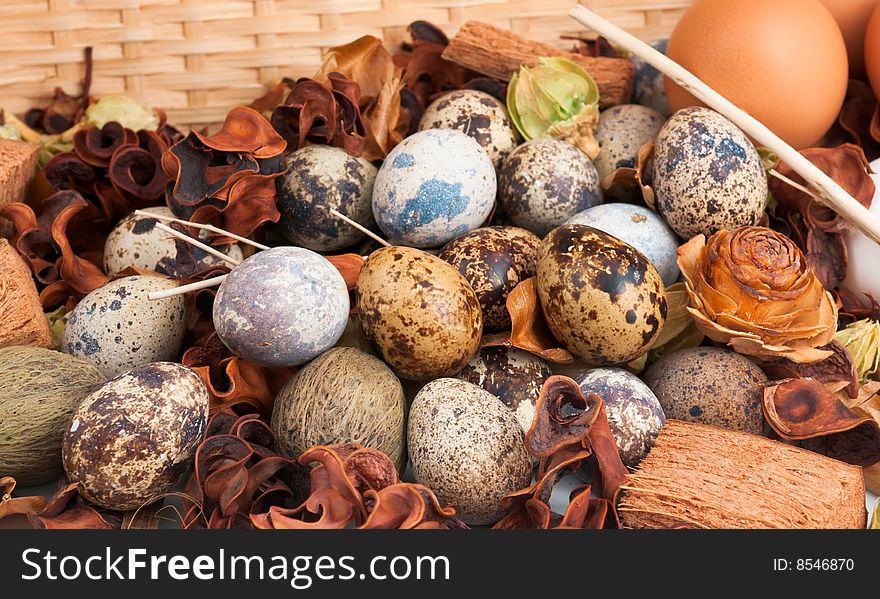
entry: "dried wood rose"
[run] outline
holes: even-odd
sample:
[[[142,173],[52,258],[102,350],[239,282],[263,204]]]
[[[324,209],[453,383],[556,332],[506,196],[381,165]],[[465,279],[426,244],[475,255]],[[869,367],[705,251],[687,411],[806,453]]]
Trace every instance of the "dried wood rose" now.
[[[835,303],[806,261],[802,252],[788,237],[764,227],[744,227],[733,231],[721,230],[707,240],[703,235],[698,235],[678,249],[678,263],[686,283],[691,305],[688,309],[699,329],[714,341],[726,343],[739,353],[764,358],[783,357],[797,363],[810,363],[829,357],[832,352],[820,349],[832,340],[837,325],[837,309]]]

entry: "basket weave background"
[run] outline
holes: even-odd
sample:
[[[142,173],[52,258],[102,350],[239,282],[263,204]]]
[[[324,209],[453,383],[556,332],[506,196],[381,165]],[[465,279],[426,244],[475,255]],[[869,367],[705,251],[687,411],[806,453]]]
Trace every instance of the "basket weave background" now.
[[[50,95],[56,86],[77,94],[83,73],[83,47],[94,46],[94,96],[121,92],[151,106],[165,107],[171,122],[180,125],[208,125],[222,121],[231,106],[248,102],[261,93],[264,85],[284,76],[313,75],[326,49],[369,33],[384,39],[391,48],[403,40],[407,23],[420,19],[431,21],[452,35],[467,20],[480,20],[506,27],[526,37],[570,47],[571,43],[559,39],[560,34],[579,32],[579,25],[567,15],[576,0],[0,0],[0,107],[18,114]],[[667,35],[691,0],[582,0],[583,4],[649,41]]]

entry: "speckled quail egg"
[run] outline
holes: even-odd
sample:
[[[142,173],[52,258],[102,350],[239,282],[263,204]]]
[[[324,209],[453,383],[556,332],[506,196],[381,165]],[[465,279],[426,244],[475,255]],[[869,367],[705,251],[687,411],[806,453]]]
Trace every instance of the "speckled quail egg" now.
[[[530,232],[516,227],[495,226],[478,229],[465,234],[448,243],[440,252],[439,257],[454,266],[465,278],[474,290],[480,303],[486,330],[499,330],[511,327],[510,317],[506,307],[507,297],[519,282],[534,276],[539,238]]]
[[[463,132],[474,139],[487,152],[496,170],[504,159],[520,142],[520,138],[503,103],[494,97],[484,92],[470,89],[463,89],[444,94],[432,102],[425,111],[419,123],[419,130],[432,129],[451,129]]]
[[[218,289],[213,306],[213,323],[220,339],[235,354],[258,364],[271,367],[287,367],[300,365],[314,358],[334,345],[342,335],[348,321],[350,301],[346,284],[341,274],[326,258],[308,249],[296,247],[276,247],[255,254],[233,269]]]
[[[387,247],[372,253],[366,261],[357,281],[357,309],[363,330],[367,338],[377,346],[383,358],[401,378],[413,380],[425,380],[456,374],[479,350],[483,326],[482,315],[477,297],[465,278],[453,267],[439,258],[423,251],[404,247]]]
[[[527,487],[531,479],[531,460],[525,446],[524,432],[513,413],[497,398],[478,386],[459,379],[442,378],[428,383],[417,395],[410,409],[408,428],[408,445],[413,475],[417,481],[433,490],[442,504],[452,504],[455,508],[457,517],[471,525],[488,525],[497,521],[506,514],[500,500],[508,493]]]
[[[538,296],[549,327],[556,338],[575,355],[592,365],[610,365],[628,362],[643,354],[654,342],[665,323],[667,312],[665,288],[658,272],[645,256],[631,246],[608,234],[584,225],[565,225],[552,231],[542,242],[539,252],[537,271]]]
[[[765,208],[768,191],[767,178],[758,152],[742,131],[718,113],[703,107],[690,107],[678,111],[667,121],[657,138],[653,174],[656,210],[680,237],[687,239],[699,234],[709,235],[721,229],[734,229],[757,224]]]
[[[588,157],[572,145],[556,139],[547,138],[529,141],[516,148],[504,162],[499,173],[499,203],[506,217],[515,225],[526,229],[542,237],[577,213],[602,202],[602,194],[599,177],[595,167]]]
[[[104,269],[108,275],[113,276],[129,267],[155,271],[176,278],[181,278],[223,263],[220,259],[196,247],[187,244],[187,260],[179,260],[178,255],[178,246],[173,236],[155,227],[160,220],[132,213],[117,224],[109,234],[104,247]],[[216,248],[239,262],[243,258],[242,249],[236,244]],[[174,217],[173,211],[166,207],[152,207],[144,210],[161,216]],[[194,263],[189,262],[190,256],[194,259]]]
[[[104,376],[109,378],[134,367],[158,361],[177,359],[186,328],[184,300],[182,295],[156,300],[149,300],[148,293],[176,289],[178,281],[156,276],[143,276],[137,275],[114,280],[90,292],[75,306],[65,327],[62,338],[62,352],[88,359]]]
[[[551,375],[550,367],[543,359],[528,352],[514,348],[500,347],[483,347],[456,377],[479,386],[497,397],[513,412],[524,431],[528,432],[534,418],[535,408],[543,384]]]
[[[666,419],[660,403],[649,387],[634,374],[619,368],[599,368],[589,370],[578,376],[576,380],[585,396],[594,393],[598,394],[605,404],[609,425],[615,439],[622,461],[629,467],[634,467],[646,456]]]
[[[69,480],[80,484],[79,491],[87,500],[109,509],[124,511],[140,508],[171,492],[180,478],[189,468],[206,429],[210,395],[205,384],[196,372],[177,363],[159,362],[136,367],[108,382],[85,398],[73,414],[63,440],[62,458]]]
[[[622,203],[609,203],[590,208],[569,219],[566,224],[574,224],[587,225],[611,235],[627,243],[645,255],[658,271],[666,287],[672,284],[679,278],[679,269],[677,263],[677,251],[680,241],[666,223],[654,212],[646,207]]]
[[[593,162],[601,180],[619,168],[635,168],[639,151],[645,143],[656,138],[666,119],[654,109],[636,104],[628,104],[611,107],[601,113],[599,123],[595,135],[601,149]]]
[[[644,380],[658,398],[668,418],[712,425],[760,435],[764,429],[764,418],[761,405],[764,385],[768,379],[761,369],[746,357],[724,348],[696,347],[678,351],[662,358],[650,366],[643,376]]]
[[[665,89],[665,77],[660,71],[636,55],[630,59],[634,66],[634,73],[632,95],[633,103],[651,107],[666,118],[671,114],[668,100]],[[657,50],[665,55],[668,45],[668,39],[663,39],[650,44]]]
[[[328,211],[334,209],[369,229],[374,225],[372,210],[372,195],[377,169],[365,159],[351,156],[344,149],[323,145],[310,145],[299,149],[287,157],[288,172],[276,179],[277,197],[276,202],[281,215],[279,228],[289,241],[315,251],[328,252],[342,249],[363,241],[366,236]]]
[[[405,139],[389,153],[377,175],[372,201],[373,214],[379,227],[391,243],[422,248],[439,247],[456,237],[483,224],[492,213],[496,192],[496,175],[491,161],[482,147],[465,133],[449,129],[428,129],[416,133]]]

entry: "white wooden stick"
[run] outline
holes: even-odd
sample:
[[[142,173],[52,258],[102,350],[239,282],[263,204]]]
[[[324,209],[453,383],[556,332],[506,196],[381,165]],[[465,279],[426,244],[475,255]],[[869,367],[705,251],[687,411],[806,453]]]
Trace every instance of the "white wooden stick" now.
[[[769,169],[768,174],[776,178],[790,186],[808,195],[818,202],[823,203],[824,199],[814,191],[796,182],[774,169]]]
[[[166,222],[176,222],[191,227],[208,231],[234,239],[239,242],[255,247],[261,250],[269,249],[269,246],[264,245],[250,239],[235,234],[210,224],[198,223],[177,218],[153,213],[143,210],[136,210],[135,214],[141,216],[147,217]]]
[[[624,49],[638,56],[659,70],[708,106],[725,116],[760,144],[772,151],[819,192],[825,203],[875,242],[880,243],[880,221],[868,210],[831,178],[760,122],[725,98],[683,67],[649,45],[611,23],[583,6],[578,5],[570,11],[570,15],[579,22]]]
[[[161,223],[157,223],[155,227],[204,251],[209,254],[218,258],[236,267],[241,262],[232,258],[218,250],[170,227]]]
[[[385,247],[391,247],[391,244],[386,241],[365,227],[334,209],[330,209],[329,212],[338,218],[349,224],[351,226],[357,229]]]
[[[228,275],[223,275],[209,279],[199,281],[167,290],[151,292],[147,296],[151,300],[163,299],[180,295],[193,291],[204,289],[219,285],[225,280]]]

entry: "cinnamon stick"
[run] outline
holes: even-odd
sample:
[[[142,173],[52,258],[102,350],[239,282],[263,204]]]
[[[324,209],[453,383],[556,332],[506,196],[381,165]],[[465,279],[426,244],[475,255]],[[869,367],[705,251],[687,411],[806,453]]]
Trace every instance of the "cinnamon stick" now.
[[[620,58],[588,57],[561,50],[549,44],[525,39],[509,31],[479,21],[470,21],[465,23],[459,31],[451,40],[442,57],[484,75],[507,81],[523,65],[536,66],[541,56],[562,56],[580,65],[591,74],[600,89],[600,101],[603,107],[611,106],[630,102],[633,79],[633,66],[628,60]]]

